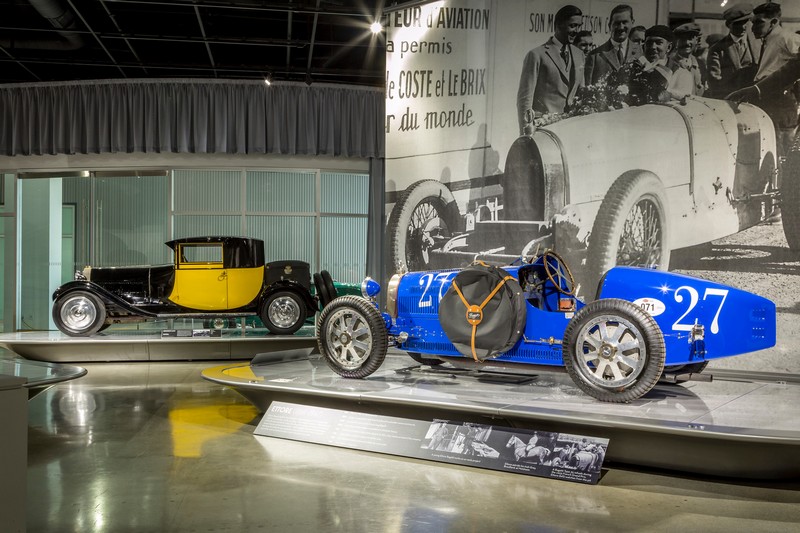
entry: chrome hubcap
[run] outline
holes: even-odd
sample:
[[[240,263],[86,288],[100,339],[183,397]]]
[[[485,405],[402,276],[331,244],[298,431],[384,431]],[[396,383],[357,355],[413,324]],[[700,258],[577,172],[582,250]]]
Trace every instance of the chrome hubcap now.
[[[63,323],[69,328],[76,331],[84,330],[88,328],[93,324],[97,317],[97,310],[93,302],[84,296],[75,296],[67,299],[61,307],[60,312],[60,317]]]
[[[296,324],[300,317],[300,308],[297,302],[291,297],[286,296],[277,298],[270,304],[269,311],[269,318],[274,325],[281,328],[287,328]]]

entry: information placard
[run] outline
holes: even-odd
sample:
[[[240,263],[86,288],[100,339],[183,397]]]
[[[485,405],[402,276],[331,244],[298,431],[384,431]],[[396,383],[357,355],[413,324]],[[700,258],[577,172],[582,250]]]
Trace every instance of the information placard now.
[[[354,412],[282,402],[273,402],[255,430],[256,435],[281,438],[388,454],[516,473],[593,484],[598,482],[609,439],[570,434],[501,427],[484,424],[437,419],[426,421]]]

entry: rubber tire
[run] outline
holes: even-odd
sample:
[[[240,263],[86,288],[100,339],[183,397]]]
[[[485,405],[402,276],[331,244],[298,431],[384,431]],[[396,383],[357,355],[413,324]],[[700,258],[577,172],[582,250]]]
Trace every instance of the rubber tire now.
[[[426,270],[428,266],[423,257],[415,258],[409,257],[415,252],[421,253],[421,251],[409,251],[409,234],[408,230],[414,212],[418,206],[424,203],[429,203],[435,210],[451,235],[458,229],[460,214],[452,193],[444,184],[435,180],[423,180],[414,183],[403,192],[391,212],[387,226],[389,259],[387,265],[389,275],[401,272],[420,270]]]
[[[307,312],[306,305],[300,295],[293,291],[279,291],[270,295],[263,303],[260,309],[259,316],[265,327],[272,333],[278,335],[291,335],[300,329],[303,325],[307,317]],[[276,299],[287,296],[292,298],[299,308],[299,316],[295,323],[287,327],[282,327],[277,325],[272,322],[269,316],[269,308]]]
[[[106,317],[106,311],[105,304],[95,295],[86,291],[72,291],[58,297],[58,299],[54,302],[52,310],[52,316],[55,324],[60,331],[68,336],[77,337],[86,337],[94,335],[102,329],[105,323]],[[95,309],[96,315],[94,321],[86,328],[81,330],[77,330],[70,327],[62,321],[60,314],[61,309],[65,302],[76,297],[83,297],[87,299]]]
[[[657,206],[662,232],[660,249],[660,259],[657,268],[664,271],[669,267],[670,251],[668,244],[668,217],[666,195],[663,185],[658,177],[648,172],[632,171],[624,174],[618,178],[606,193],[594,222],[590,237],[586,267],[587,279],[583,281],[589,284],[584,287],[593,288],[604,274],[611,268],[617,265],[618,248],[625,221],[634,206],[641,200],[650,200]],[[635,264],[629,266],[637,266],[653,268],[655,265]]]
[[[421,354],[416,352],[407,352],[408,356],[412,358],[416,362],[422,365],[435,366],[441,365],[445,362],[441,360],[442,359],[425,357]]]
[[[337,292],[333,283],[332,279],[327,271],[321,271],[319,274],[315,273],[313,276],[313,280],[316,290],[321,310],[337,297]]]
[[[388,349],[388,336],[384,320],[377,308],[369,301],[359,297],[350,295],[337,298],[323,309],[318,321],[316,331],[319,350],[328,365],[334,372],[343,377],[360,379],[368,376],[375,372],[383,363]],[[338,364],[333,353],[333,348],[328,341],[333,331],[333,322],[332,317],[340,310],[355,312],[362,316],[371,336],[369,351],[364,360],[357,368],[346,368]]]
[[[663,335],[656,321],[647,313],[630,302],[618,299],[605,299],[592,302],[580,310],[570,322],[564,334],[562,347],[564,364],[568,373],[577,386],[586,393],[601,401],[616,403],[626,403],[641,397],[651,390],[657,383],[664,369],[666,351]],[[577,335],[585,324],[594,318],[602,315],[615,316],[626,319],[638,329],[644,340],[646,355],[644,366],[637,380],[624,387],[604,387],[587,381],[577,367],[582,363],[579,359],[577,347]]]
[[[795,138],[784,162],[781,174],[780,189],[780,201],[783,231],[790,249],[796,252],[800,251],[800,133]]]

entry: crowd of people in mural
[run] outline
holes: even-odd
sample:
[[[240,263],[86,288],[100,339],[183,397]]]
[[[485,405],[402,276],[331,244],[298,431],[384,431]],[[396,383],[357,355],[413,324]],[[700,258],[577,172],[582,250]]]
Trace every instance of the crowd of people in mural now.
[[[753,8],[751,4],[741,3],[730,6],[722,13],[728,33],[703,36],[699,24],[690,22],[671,28],[665,25],[655,25],[648,28],[636,25],[633,7],[625,4],[616,5],[610,12],[610,38],[602,44],[593,43],[592,32],[581,30],[583,13],[577,6],[565,5],[555,15],[554,33],[544,44],[529,51],[525,57],[519,84],[517,103],[520,131],[524,133],[529,125],[538,118],[572,113],[581,115],[580,107],[591,99],[593,111],[660,100],[679,99],[692,95],[754,101],[773,119],[780,144],[779,152],[784,153],[797,127],[799,93],[792,89],[793,82],[800,78],[785,65],[799,63],[800,36],[781,26],[781,4],[769,1]],[[759,84],[778,71],[782,71],[767,85]],[[597,104],[597,87],[604,91],[602,102]]]

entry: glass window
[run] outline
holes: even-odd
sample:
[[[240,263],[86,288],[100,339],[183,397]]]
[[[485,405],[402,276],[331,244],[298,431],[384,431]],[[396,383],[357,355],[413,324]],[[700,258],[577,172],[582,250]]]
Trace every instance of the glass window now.
[[[221,244],[183,244],[179,246],[180,256],[179,265],[188,264],[200,264],[204,265],[215,264],[222,264],[223,258]]]

